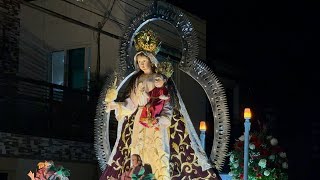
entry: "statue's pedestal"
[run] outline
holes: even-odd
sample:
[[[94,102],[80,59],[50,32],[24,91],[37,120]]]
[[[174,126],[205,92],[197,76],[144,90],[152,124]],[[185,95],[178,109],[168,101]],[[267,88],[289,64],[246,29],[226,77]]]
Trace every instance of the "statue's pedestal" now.
[[[230,175],[226,174],[219,174],[222,179],[223,180],[232,180],[232,177]]]

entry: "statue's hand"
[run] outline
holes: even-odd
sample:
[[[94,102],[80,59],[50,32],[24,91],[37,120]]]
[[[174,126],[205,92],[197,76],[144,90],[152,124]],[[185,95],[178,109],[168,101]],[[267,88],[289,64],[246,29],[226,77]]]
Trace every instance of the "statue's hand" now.
[[[159,99],[164,100],[168,100],[169,98],[170,97],[165,95],[161,95],[160,94]]]
[[[31,178],[29,179],[34,180],[34,173],[31,171],[30,170],[28,174],[27,175]]]
[[[159,124],[158,125],[159,121],[157,118],[153,120],[152,123],[153,126],[158,126]]]
[[[107,103],[106,107],[106,111],[109,112],[112,110],[116,110],[114,109],[118,108],[118,104],[117,103],[112,101],[112,102]]]

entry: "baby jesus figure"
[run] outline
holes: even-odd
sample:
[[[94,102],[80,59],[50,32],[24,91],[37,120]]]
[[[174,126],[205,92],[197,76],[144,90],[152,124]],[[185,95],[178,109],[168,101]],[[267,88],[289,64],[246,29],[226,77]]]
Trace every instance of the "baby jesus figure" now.
[[[157,126],[158,122],[157,118],[160,114],[163,108],[165,103],[169,98],[168,94],[168,90],[165,86],[166,81],[167,81],[165,76],[162,74],[158,73],[155,75],[154,82],[155,88],[149,92],[149,98],[150,96],[148,103],[143,109],[140,118],[140,123],[144,126],[149,128],[151,127],[155,127],[155,130],[159,130],[159,127]]]

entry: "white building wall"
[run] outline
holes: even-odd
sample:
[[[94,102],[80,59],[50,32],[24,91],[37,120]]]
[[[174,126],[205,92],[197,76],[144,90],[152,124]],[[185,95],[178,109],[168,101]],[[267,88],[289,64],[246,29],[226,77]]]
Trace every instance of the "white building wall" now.
[[[91,48],[91,72],[95,72],[97,59],[97,42],[96,44],[97,33],[88,29],[41,12],[37,10],[21,5],[21,27],[26,30],[20,33],[28,32],[33,35],[33,39],[41,43],[36,44],[35,47],[42,50],[44,54],[49,53],[54,51],[71,49],[83,47]],[[205,100],[206,96],[201,87],[191,78],[187,75],[181,72],[176,72],[180,80],[177,84],[188,108],[197,130],[199,120],[205,120],[206,106]],[[123,0],[116,0],[112,9],[110,16],[111,19],[106,22],[103,30],[119,36],[122,36],[126,26],[130,21],[140,10],[145,8],[150,1],[144,0],[127,1]],[[38,0],[31,2],[40,6],[68,17],[92,26],[97,27],[97,23],[104,19],[100,16],[75,6],[62,1],[52,0]],[[119,44],[119,40],[106,35],[101,34],[101,66],[100,75],[102,76],[116,68],[115,66],[118,59]],[[197,32],[199,45],[199,59],[206,60],[206,21],[203,20],[187,12],[183,11],[189,18]],[[106,12],[111,9],[113,1],[109,0],[104,1],[96,0],[84,0],[84,2],[78,2],[75,0],[69,0],[69,1],[89,10],[102,15]],[[171,46],[176,46],[174,47],[181,50],[181,45],[177,39],[179,39],[176,34],[170,32],[174,32],[174,28],[169,26],[160,26],[157,22],[153,22],[153,26],[158,27],[162,37],[168,37],[164,40]],[[28,68],[24,68],[26,64],[30,64],[30,60],[26,61],[23,55],[20,58],[19,70],[21,75],[29,74]],[[51,69],[48,69],[41,73],[36,73],[31,77],[42,80],[49,79],[48,76],[44,77]],[[40,65],[35,65],[41,68],[50,67],[50,63],[45,63]],[[28,54],[39,54],[37,50],[33,50]],[[43,56],[40,58],[44,59],[47,57]],[[161,28],[166,27],[166,29]]]
[[[44,52],[49,52],[66,49],[82,47],[92,47],[92,54],[91,69],[95,69],[97,56],[97,42],[96,44],[97,33],[91,30],[41,12],[23,5],[21,7],[21,27],[33,35],[41,43],[37,43],[37,47],[46,51]],[[120,0],[115,2],[110,17],[113,20],[108,20],[103,28],[103,30],[119,36],[122,36],[125,26],[131,21],[128,21],[151,1],[139,0],[140,4],[135,1],[124,1]],[[97,27],[97,25],[103,18],[97,15],[70,4],[63,1],[49,0],[39,0],[31,2],[33,3],[50,10],[92,26]],[[115,63],[118,59],[119,40],[113,38],[102,34],[101,37],[101,75],[114,68]],[[205,21],[199,19],[193,16],[188,16],[193,23],[199,37],[200,54],[199,59],[205,59],[205,32],[206,26]],[[69,0],[69,1],[96,13],[103,15],[102,8],[98,6],[95,0],[90,1],[78,2],[74,0]],[[176,48],[181,49],[181,44],[175,41],[171,42],[175,38],[169,37],[174,35],[165,30],[161,29],[161,34],[166,32],[169,38],[164,41],[168,41],[170,45],[176,46]],[[111,9],[111,1],[100,1],[108,5]],[[22,55],[20,63],[23,67],[23,57]],[[118,21],[121,25],[114,22],[114,20]],[[24,30],[20,33],[24,34]]]

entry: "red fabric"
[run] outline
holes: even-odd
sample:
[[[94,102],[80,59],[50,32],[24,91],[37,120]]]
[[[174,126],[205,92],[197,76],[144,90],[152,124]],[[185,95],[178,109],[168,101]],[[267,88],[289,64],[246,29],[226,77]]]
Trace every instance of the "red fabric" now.
[[[149,110],[151,111],[152,118],[154,118],[159,115],[163,108],[166,100],[159,99],[159,96],[163,95],[168,96],[168,92],[167,88],[163,87],[161,88],[155,88],[150,92],[149,93],[150,97],[154,97],[150,99],[150,106]]]
[[[148,103],[149,107],[143,107],[142,112],[140,118],[140,123],[145,126],[148,127],[148,124],[144,121],[146,117],[147,119],[148,117],[148,111],[151,115],[151,118],[155,119],[159,115],[163,108],[166,101],[159,98],[160,95],[168,96],[168,91],[166,87],[156,88],[156,87],[151,91],[149,93],[150,98]]]

